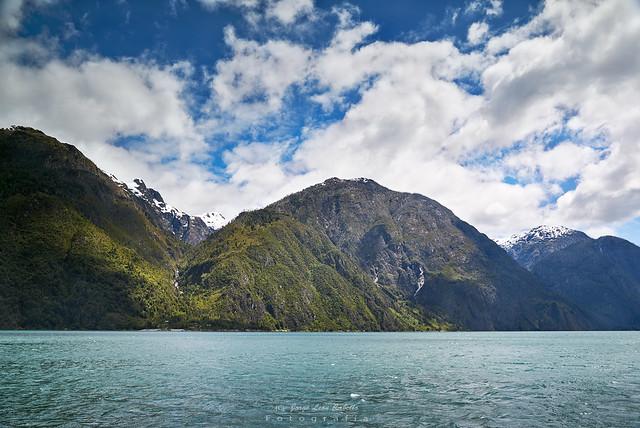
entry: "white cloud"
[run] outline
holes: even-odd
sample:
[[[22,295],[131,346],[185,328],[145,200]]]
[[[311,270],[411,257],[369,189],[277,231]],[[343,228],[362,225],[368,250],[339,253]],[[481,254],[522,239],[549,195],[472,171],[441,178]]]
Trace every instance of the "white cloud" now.
[[[12,33],[19,29],[24,13],[24,9],[28,7],[42,7],[56,2],[56,0],[3,0],[0,4],[0,33],[5,32]]]
[[[158,155],[174,155],[188,156],[197,151],[201,140],[181,98],[183,83],[175,73],[175,68],[166,68],[133,61],[114,61],[107,59],[90,57],[74,62],[52,59],[41,65],[32,66],[10,61],[0,63],[0,73],[5,77],[0,84],[0,98],[4,100],[0,107],[0,121],[4,124],[29,124],[71,141],[105,141],[118,135],[136,135],[143,134],[153,139],[180,139],[180,144],[166,145]],[[177,64],[176,68],[185,68],[185,64]]]
[[[303,16],[308,16],[312,14],[314,10],[313,0],[210,0],[197,0],[206,8],[212,10],[221,7],[233,7],[242,10],[247,21],[255,27],[264,19],[271,20],[283,25],[290,25],[294,23]]]
[[[19,26],[22,18],[22,14],[23,0],[6,0],[0,4],[0,29],[7,31],[15,31]]]
[[[504,165],[516,175],[519,180],[524,182],[536,180],[538,175],[545,181],[562,181],[578,175],[589,165],[597,162],[600,156],[599,152],[592,147],[579,145],[571,142],[565,141],[546,151],[541,144],[534,145],[530,148],[515,153],[504,160]]]
[[[488,34],[489,28],[488,24],[484,22],[475,22],[470,25],[468,32],[467,39],[470,45],[476,45],[484,41]]]
[[[215,106],[224,113],[244,121],[253,121],[264,115],[278,111],[282,106],[283,99],[290,86],[306,76],[311,52],[305,48],[285,41],[272,40],[262,45],[255,42],[237,38],[232,28],[227,28],[225,34],[226,43],[234,50],[231,59],[219,61],[216,66],[216,74],[212,81]]]
[[[486,15],[491,16],[498,16],[502,15],[503,11],[502,0],[490,0],[488,6],[485,11]]]
[[[630,53],[637,50],[637,41],[640,37],[640,5],[632,1],[611,1],[602,3],[568,2],[549,2],[541,13],[530,23],[496,39],[510,50],[483,73],[487,102],[483,117],[494,131],[493,138],[503,145],[539,132],[560,127],[568,112],[575,112],[566,126],[591,144],[611,146],[607,158],[582,165],[578,187],[560,197],[556,208],[549,214],[567,223],[593,226],[623,222],[638,215],[637,181],[632,178],[628,171],[640,168],[637,155],[640,142],[640,108],[636,101],[640,95],[640,58]],[[602,31],[603,28],[624,28],[624,31]],[[576,160],[565,158],[564,162],[570,165]]]
[[[284,24],[291,24],[294,22],[300,17],[311,13],[314,7],[313,0],[280,0],[271,2],[267,7],[265,14],[267,18],[274,18]]]
[[[198,0],[203,6],[210,9],[214,9],[223,6],[228,7],[232,6],[237,7],[252,9],[258,7],[260,4],[260,0]]]
[[[466,6],[464,12],[468,15],[472,15],[482,13],[490,17],[496,17],[502,15],[503,11],[503,4],[502,0],[471,0]]]
[[[310,131],[294,156],[295,171],[286,171],[293,163],[271,160],[263,165],[278,182],[308,184],[310,178],[369,176],[392,188],[423,193],[444,203],[465,219],[496,237],[541,223],[559,223],[601,231],[638,215],[637,180],[628,172],[640,167],[636,156],[624,155],[637,150],[640,133],[640,111],[636,101],[640,96],[640,55],[630,55],[640,38],[638,5],[628,1],[596,3],[550,1],[534,20],[487,40],[487,50],[464,55],[448,42],[413,43],[365,42],[376,30],[374,23],[354,23],[349,14],[328,47],[306,54],[297,71],[291,71],[272,94],[278,99],[273,109],[281,109],[287,86],[304,85],[325,108],[341,101],[340,95],[358,87],[362,99],[348,108],[342,120],[327,127]],[[485,91],[482,95],[469,95],[456,80],[479,75]],[[565,127],[576,138],[545,150],[543,136],[551,136]],[[244,189],[253,186],[251,177],[237,160],[231,172],[243,178]],[[557,184],[569,178],[577,178],[577,188],[565,193]],[[495,155],[507,148],[511,154],[485,165],[477,160]],[[478,24],[469,41],[476,42],[489,32]],[[504,183],[505,176],[515,174],[522,182],[516,185]],[[602,32],[602,28],[614,28],[614,22],[626,31]],[[263,171],[253,163],[250,170]],[[255,49],[267,49],[265,43]]]
[[[561,196],[558,202],[558,213],[561,217],[570,221],[576,218],[583,218],[586,224],[593,226],[628,221],[640,215],[640,177],[637,173],[640,169],[640,151],[636,149],[624,149],[621,144],[614,144],[611,148],[611,155],[603,161],[587,165],[582,175],[582,180],[576,189]]]
[[[37,43],[24,41],[0,44],[0,71],[6,78],[0,82],[0,118],[3,123],[29,123],[80,146],[103,167],[125,175],[140,175],[159,189],[172,204],[192,212],[220,210],[228,217],[243,209],[261,207],[289,193],[329,177],[370,177],[393,189],[422,193],[439,201],[492,237],[500,237],[542,223],[563,224],[599,234],[640,215],[640,103],[640,60],[637,43],[640,38],[640,5],[632,0],[594,2],[549,0],[532,20],[491,37],[487,22],[475,22],[469,29],[469,44],[483,46],[465,54],[450,40],[410,43],[375,40],[377,26],[371,22],[357,22],[350,8],[335,9],[339,22],[330,42],[317,49],[282,38],[257,41],[238,38],[230,28],[225,34],[231,55],[217,63],[209,83],[213,93],[207,120],[245,130],[265,124],[277,126],[294,90],[330,110],[336,106],[346,111],[339,121],[317,125],[310,124],[298,141],[244,141],[223,153],[228,180],[222,180],[191,159],[208,151],[202,137],[207,121],[196,123],[189,115],[184,96],[189,65],[183,64],[167,67],[143,61],[81,57],[70,60],[49,57]],[[312,12],[308,3],[262,2],[243,1],[239,7],[265,15],[258,20],[285,23]],[[107,144],[114,136],[140,134],[153,144],[126,149]],[[480,21],[501,14],[502,2],[477,1]],[[28,65],[16,59],[28,49],[37,65]],[[559,185],[569,178],[575,179],[576,188],[565,192]],[[467,84],[482,86],[483,91],[466,91]],[[507,176],[519,178],[518,185],[504,182]],[[219,7],[225,0],[203,2]]]

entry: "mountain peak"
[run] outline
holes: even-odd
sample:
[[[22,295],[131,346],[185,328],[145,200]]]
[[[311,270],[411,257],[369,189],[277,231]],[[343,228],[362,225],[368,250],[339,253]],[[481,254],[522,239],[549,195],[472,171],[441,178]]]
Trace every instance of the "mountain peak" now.
[[[135,185],[135,188],[142,190],[146,190],[147,189],[146,185],[142,179],[136,178],[133,181]]]
[[[115,175],[109,175],[112,181],[129,194],[143,209],[156,225],[175,236],[182,241],[192,244],[196,244],[202,241],[214,231],[226,223],[223,216],[218,214],[219,217],[211,216],[207,217],[207,219],[190,215],[172,206],[165,202],[161,194],[156,190],[147,186],[145,182],[139,178],[134,179],[132,183],[127,184],[120,180]]]
[[[144,181],[137,178],[132,181],[135,184],[131,190],[134,194],[156,208],[163,213],[169,213],[177,217],[181,217],[187,214],[177,209],[166,203],[160,193],[155,189],[147,187]]]
[[[537,301],[544,300],[542,289],[533,276],[522,269],[490,240],[439,203],[422,195],[391,190],[368,179],[347,180],[332,178],[267,206],[268,211],[284,214],[329,238],[336,251],[357,262],[365,278],[387,294],[414,303],[429,314],[450,313],[447,321],[471,329],[498,329],[521,322],[525,325],[536,319],[534,328],[540,328],[545,317],[531,311],[527,315],[519,311],[504,312],[495,309],[501,305],[526,306],[529,299]],[[342,269],[335,259],[328,258],[334,267]],[[549,314],[555,328],[559,321]]]
[[[497,243],[502,247],[506,249],[510,248],[524,241],[528,242],[535,241],[542,241],[555,239],[581,232],[562,226],[540,225],[525,232],[514,234],[508,238],[501,240],[497,240]]]
[[[375,181],[371,179],[363,177],[354,178],[348,179],[342,179],[337,177],[333,177],[329,179],[324,182],[334,181],[333,182],[354,183],[366,183],[370,182],[375,183]]]
[[[341,178],[337,177],[332,177],[327,179],[323,182],[318,185],[322,186],[331,185],[337,185],[354,184],[363,183],[361,184],[371,183],[379,186],[380,185],[373,180],[368,178],[363,177],[346,179]]]
[[[134,190],[141,194],[143,198],[147,199],[151,203],[157,206],[164,212],[173,212],[177,215],[184,215],[184,213],[177,209],[172,207],[166,203],[160,193],[156,190],[152,188],[146,186],[143,180],[139,179],[134,179],[135,186]]]
[[[559,225],[553,226],[545,225],[541,225],[532,229],[529,233],[533,234],[541,239],[551,239],[560,237],[569,234],[575,233],[576,231],[567,227]]]
[[[540,260],[554,252],[565,248],[577,242],[590,239],[587,235],[582,232],[568,228],[564,226],[558,226],[540,225],[526,232],[515,234],[508,238],[503,240],[497,240],[496,242],[524,267],[529,269]]]

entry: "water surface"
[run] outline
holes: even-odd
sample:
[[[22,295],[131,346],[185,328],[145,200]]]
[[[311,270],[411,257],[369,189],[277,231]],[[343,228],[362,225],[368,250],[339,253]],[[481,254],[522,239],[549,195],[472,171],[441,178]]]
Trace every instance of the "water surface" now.
[[[170,332],[0,332],[0,426],[257,426],[491,426],[510,427],[555,426],[640,426],[640,332],[408,333],[224,333]]]

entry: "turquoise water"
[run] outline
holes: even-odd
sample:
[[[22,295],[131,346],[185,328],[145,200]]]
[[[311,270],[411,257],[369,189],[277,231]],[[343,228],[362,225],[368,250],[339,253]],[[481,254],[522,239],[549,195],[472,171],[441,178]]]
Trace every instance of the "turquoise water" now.
[[[521,427],[543,426],[640,426],[640,332],[396,333],[226,333],[168,332],[0,332],[0,426],[257,426],[487,426]]]

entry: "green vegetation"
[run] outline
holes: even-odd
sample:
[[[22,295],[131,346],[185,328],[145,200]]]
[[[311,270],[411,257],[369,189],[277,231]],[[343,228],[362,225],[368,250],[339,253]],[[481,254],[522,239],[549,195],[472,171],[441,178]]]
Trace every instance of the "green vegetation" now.
[[[99,329],[134,328],[162,326],[180,310],[179,296],[172,283],[176,256],[181,253],[181,245],[151,223],[129,197],[104,174],[72,146],[62,144],[38,131],[21,128],[0,131],[0,328],[82,328]]]
[[[90,328],[95,329],[136,328],[161,325],[166,316],[174,311],[177,303],[175,290],[171,286],[170,270],[141,258],[135,251],[120,244],[80,215],[76,210],[57,199],[41,193],[27,195],[15,195],[5,200],[0,208],[0,228],[3,232],[0,238],[0,272],[1,284],[0,325],[8,327],[35,328]]]
[[[261,210],[244,214],[189,254],[181,279],[181,287],[193,302],[192,323],[204,322],[204,327],[235,324],[257,329],[278,329],[318,331],[327,330],[406,330],[447,327],[442,324],[423,324],[422,314],[392,300],[323,235],[286,215]]]

